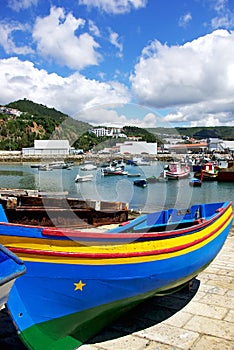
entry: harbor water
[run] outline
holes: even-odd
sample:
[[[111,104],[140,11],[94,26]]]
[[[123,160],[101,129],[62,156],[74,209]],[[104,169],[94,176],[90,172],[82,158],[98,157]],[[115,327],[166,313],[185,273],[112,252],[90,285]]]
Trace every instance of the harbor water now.
[[[181,208],[187,208],[193,204],[202,203],[207,203],[221,201],[234,201],[234,182],[218,182],[216,181],[204,182],[201,187],[191,187],[189,184],[189,178],[178,180],[172,180],[165,182],[149,183],[147,187],[143,188],[137,187],[133,183],[136,178],[125,175],[117,176],[103,176],[100,168],[90,171],[82,171],[80,165],[74,165],[68,169],[54,169],[51,171],[41,171],[36,168],[31,167],[30,163],[0,163],[0,188],[28,189],[49,193],[58,193],[85,200],[120,201],[129,203],[129,208],[137,211],[148,212],[174,207]],[[163,170],[164,163],[157,161],[143,166],[138,166],[126,165],[125,170],[129,173],[141,173],[141,178],[145,178],[153,175],[158,177]],[[88,174],[93,174],[93,180],[88,182],[76,183],[75,178],[77,174],[83,175]],[[191,171],[191,178],[193,174]]]

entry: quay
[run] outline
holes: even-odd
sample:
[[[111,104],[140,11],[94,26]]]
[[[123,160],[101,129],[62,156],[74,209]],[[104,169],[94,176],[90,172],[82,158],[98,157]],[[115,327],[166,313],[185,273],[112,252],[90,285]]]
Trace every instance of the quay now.
[[[200,273],[190,286],[172,295],[153,298],[144,302],[111,325],[86,344],[81,346],[77,350],[172,350],[204,350],[208,349],[217,350],[223,349],[228,350],[234,350],[234,224],[221,251],[207,269]],[[10,318],[4,308],[0,313],[0,349],[27,350],[20,340]]]

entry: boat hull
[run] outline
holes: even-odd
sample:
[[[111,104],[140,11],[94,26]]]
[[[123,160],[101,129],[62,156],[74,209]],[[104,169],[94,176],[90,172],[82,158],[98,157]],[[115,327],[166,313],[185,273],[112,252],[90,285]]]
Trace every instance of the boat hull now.
[[[190,176],[190,172],[177,173],[169,172],[170,171],[166,172],[166,177],[170,180],[177,180],[186,178]]]
[[[231,168],[223,169],[219,170],[217,177],[218,182],[234,182],[234,169],[233,167]]]
[[[211,173],[204,171],[200,172],[198,172],[194,174],[194,177],[200,180],[205,181],[217,181],[218,177],[218,173]]]
[[[101,234],[72,232],[68,238],[63,231],[30,227],[22,227],[4,224],[0,225],[0,239],[24,260],[28,272],[14,284],[7,305],[14,322],[17,326],[20,337],[29,349],[40,350],[44,349],[65,350],[74,349],[81,345],[120,315],[147,298],[157,295],[164,295],[182,287],[195,277],[211,263],[222,247],[231,228],[233,215],[231,203],[220,206],[214,206],[206,220],[200,219],[190,227],[165,232],[133,233],[126,233],[129,223],[120,227]],[[135,221],[138,227],[143,223],[144,215]],[[151,226],[155,219],[151,214],[148,222]],[[177,211],[175,217],[180,218]],[[210,210],[206,206],[204,211]]]
[[[48,349],[74,349],[82,344],[124,312],[145,299],[157,295],[164,295],[188,282],[200,273],[215,257],[224,243],[230,228],[228,225],[220,236],[206,246],[188,254],[183,254],[169,259],[137,264],[126,264],[114,267],[110,265],[92,267],[92,274],[89,267],[81,265],[69,266],[69,279],[67,275],[67,265],[62,265],[34,263],[26,263],[28,274],[14,286],[8,303],[8,307],[15,323],[18,327],[20,338],[31,349],[43,350]],[[74,282],[82,279],[86,284],[83,291],[74,292]]]

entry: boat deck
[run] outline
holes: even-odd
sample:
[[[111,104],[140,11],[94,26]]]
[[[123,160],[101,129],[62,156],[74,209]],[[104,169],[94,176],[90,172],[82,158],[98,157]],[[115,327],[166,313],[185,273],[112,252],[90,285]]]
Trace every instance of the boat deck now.
[[[154,350],[158,349],[162,350],[183,349],[187,350],[224,349],[233,349],[234,339],[234,257],[233,253],[234,247],[234,224],[222,250],[210,266],[196,278],[190,287],[169,296],[157,297],[148,300],[131,311],[102,332],[88,343],[78,348],[78,350],[126,350],[130,349],[143,350]],[[2,331],[0,337],[0,348],[8,347],[17,350],[24,350],[26,349],[19,339],[7,312],[3,309],[0,313],[0,323]]]

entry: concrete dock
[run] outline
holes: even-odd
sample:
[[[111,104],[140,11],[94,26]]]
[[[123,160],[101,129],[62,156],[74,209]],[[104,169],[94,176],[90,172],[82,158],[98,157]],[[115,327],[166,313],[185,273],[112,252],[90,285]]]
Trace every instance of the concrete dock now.
[[[234,350],[234,225],[220,253],[208,268],[198,276],[190,287],[172,295],[161,297],[156,297],[148,300],[121,318],[90,341],[89,343],[79,347],[79,350],[157,350],[177,350],[181,349],[192,350]],[[0,313],[0,349],[22,350],[26,349],[17,336],[11,320],[4,309]]]

